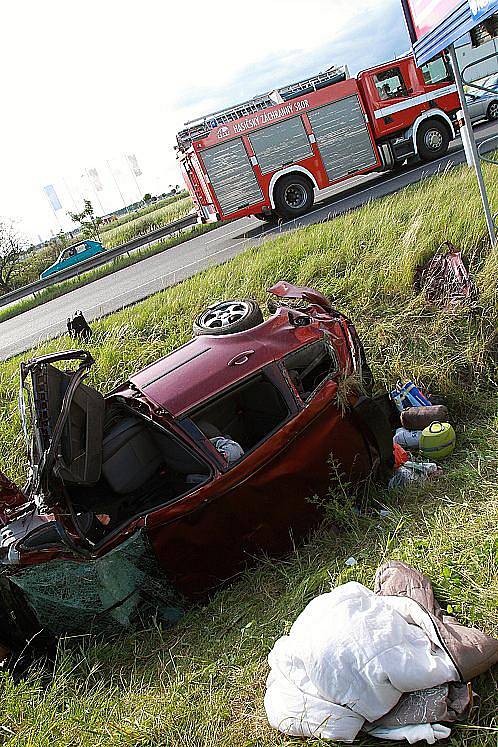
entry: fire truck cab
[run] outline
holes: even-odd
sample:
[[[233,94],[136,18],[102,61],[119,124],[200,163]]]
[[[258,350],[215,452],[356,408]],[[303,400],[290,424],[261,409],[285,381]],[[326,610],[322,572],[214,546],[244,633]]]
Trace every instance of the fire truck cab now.
[[[315,192],[352,177],[371,172],[393,170],[409,159],[417,156],[424,161],[432,161],[444,156],[455,133],[455,123],[459,102],[450,65],[442,55],[421,68],[417,68],[412,56],[385,63],[360,73],[356,78],[348,78],[347,69],[335,68],[191,122],[177,136],[177,153],[185,180],[202,222],[230,219],[253,215],[265,220],[296,218],[313,206]]]

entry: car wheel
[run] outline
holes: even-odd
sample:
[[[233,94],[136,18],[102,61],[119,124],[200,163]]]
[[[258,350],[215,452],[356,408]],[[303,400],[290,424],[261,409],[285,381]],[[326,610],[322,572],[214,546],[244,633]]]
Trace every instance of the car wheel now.
[[[494,101],[489,104],[487,111],[487,119],[491,121],[498,119],[498,101]]]
[[[263,316],[260,308],[256,302],[251,300],[232,300],[214,304],[200,314],[196,319],[193,325],[194,336],[209,335],[226,335],[246,331],[255,327],[263,322]]]
[[[450,137],[447,127],[443,122],[433,119],[422,122],[417,135],[417,146],[419,155],[422,160],[427,162],[435,160],[445,155],[448,149]]]
[[[312,183],[307,177],[299,173],[283,176],[277,182],[274,194],[275,206],[275,210],[278,216],[284,219],[296,218],[304,214],[312,207],[314,200],[314,191]]]

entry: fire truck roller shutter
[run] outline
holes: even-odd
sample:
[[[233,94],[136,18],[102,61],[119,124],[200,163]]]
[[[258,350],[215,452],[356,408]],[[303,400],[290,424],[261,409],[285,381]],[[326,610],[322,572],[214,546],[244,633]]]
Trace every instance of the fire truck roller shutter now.
[[[335,102],[307,112],[321,155],[328,177],[331,182],[352,173],[374,166],[377,160],[361,106],[357,95],[353,95]]]
[[[263,200],[263,194],[256,178],[249,158],[241,137],[205,150],[200,153],[213,188],[223,213],[227,215],[234,212],[243,207],[257,203]]]
[[[294,163],[314,155],[300,115],[262,129],[251,134],[249,138],[256,157],[263,173],[272,172],[288,164]]]

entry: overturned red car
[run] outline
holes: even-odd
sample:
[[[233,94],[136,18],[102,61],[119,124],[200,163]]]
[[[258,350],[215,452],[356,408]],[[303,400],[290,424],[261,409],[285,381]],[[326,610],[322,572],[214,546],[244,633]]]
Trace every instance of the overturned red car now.
[[[265,321],[254,301],[230,301],[213,305],[197,317],[192,341],[136,374],[105,397],[82,382],[94,360],[87,351],[72,351],[40,357],[21,364],[21,413],[31,464],[26,488],[19,489],[3,475],[0,482],[0,640],[13,648],[41,631],[54,636],[129,625],[150,611],[174,621],[187,598],[194,598],[235,573],[258,552],[281,553],[292,547],[293,540],[308,531],[321,516],[318,507],[307,499],[328,490],[331,454],[350,481],[393,470],[392,435],[387,418],[371,396],[371,376],[362,346],[352,324],[319,292],[280,282],[271,289],[271,316]],[[53,363],[78,363],[63,371]]]

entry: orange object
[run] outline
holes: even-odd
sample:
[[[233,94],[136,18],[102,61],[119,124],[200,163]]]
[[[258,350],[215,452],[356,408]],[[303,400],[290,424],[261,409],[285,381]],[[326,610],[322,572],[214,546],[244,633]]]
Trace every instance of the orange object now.
[[[409,456],[403,447],[396,443],[394,443],[393,446],[395,462],[395,469],[398,469],[409,460]]]

